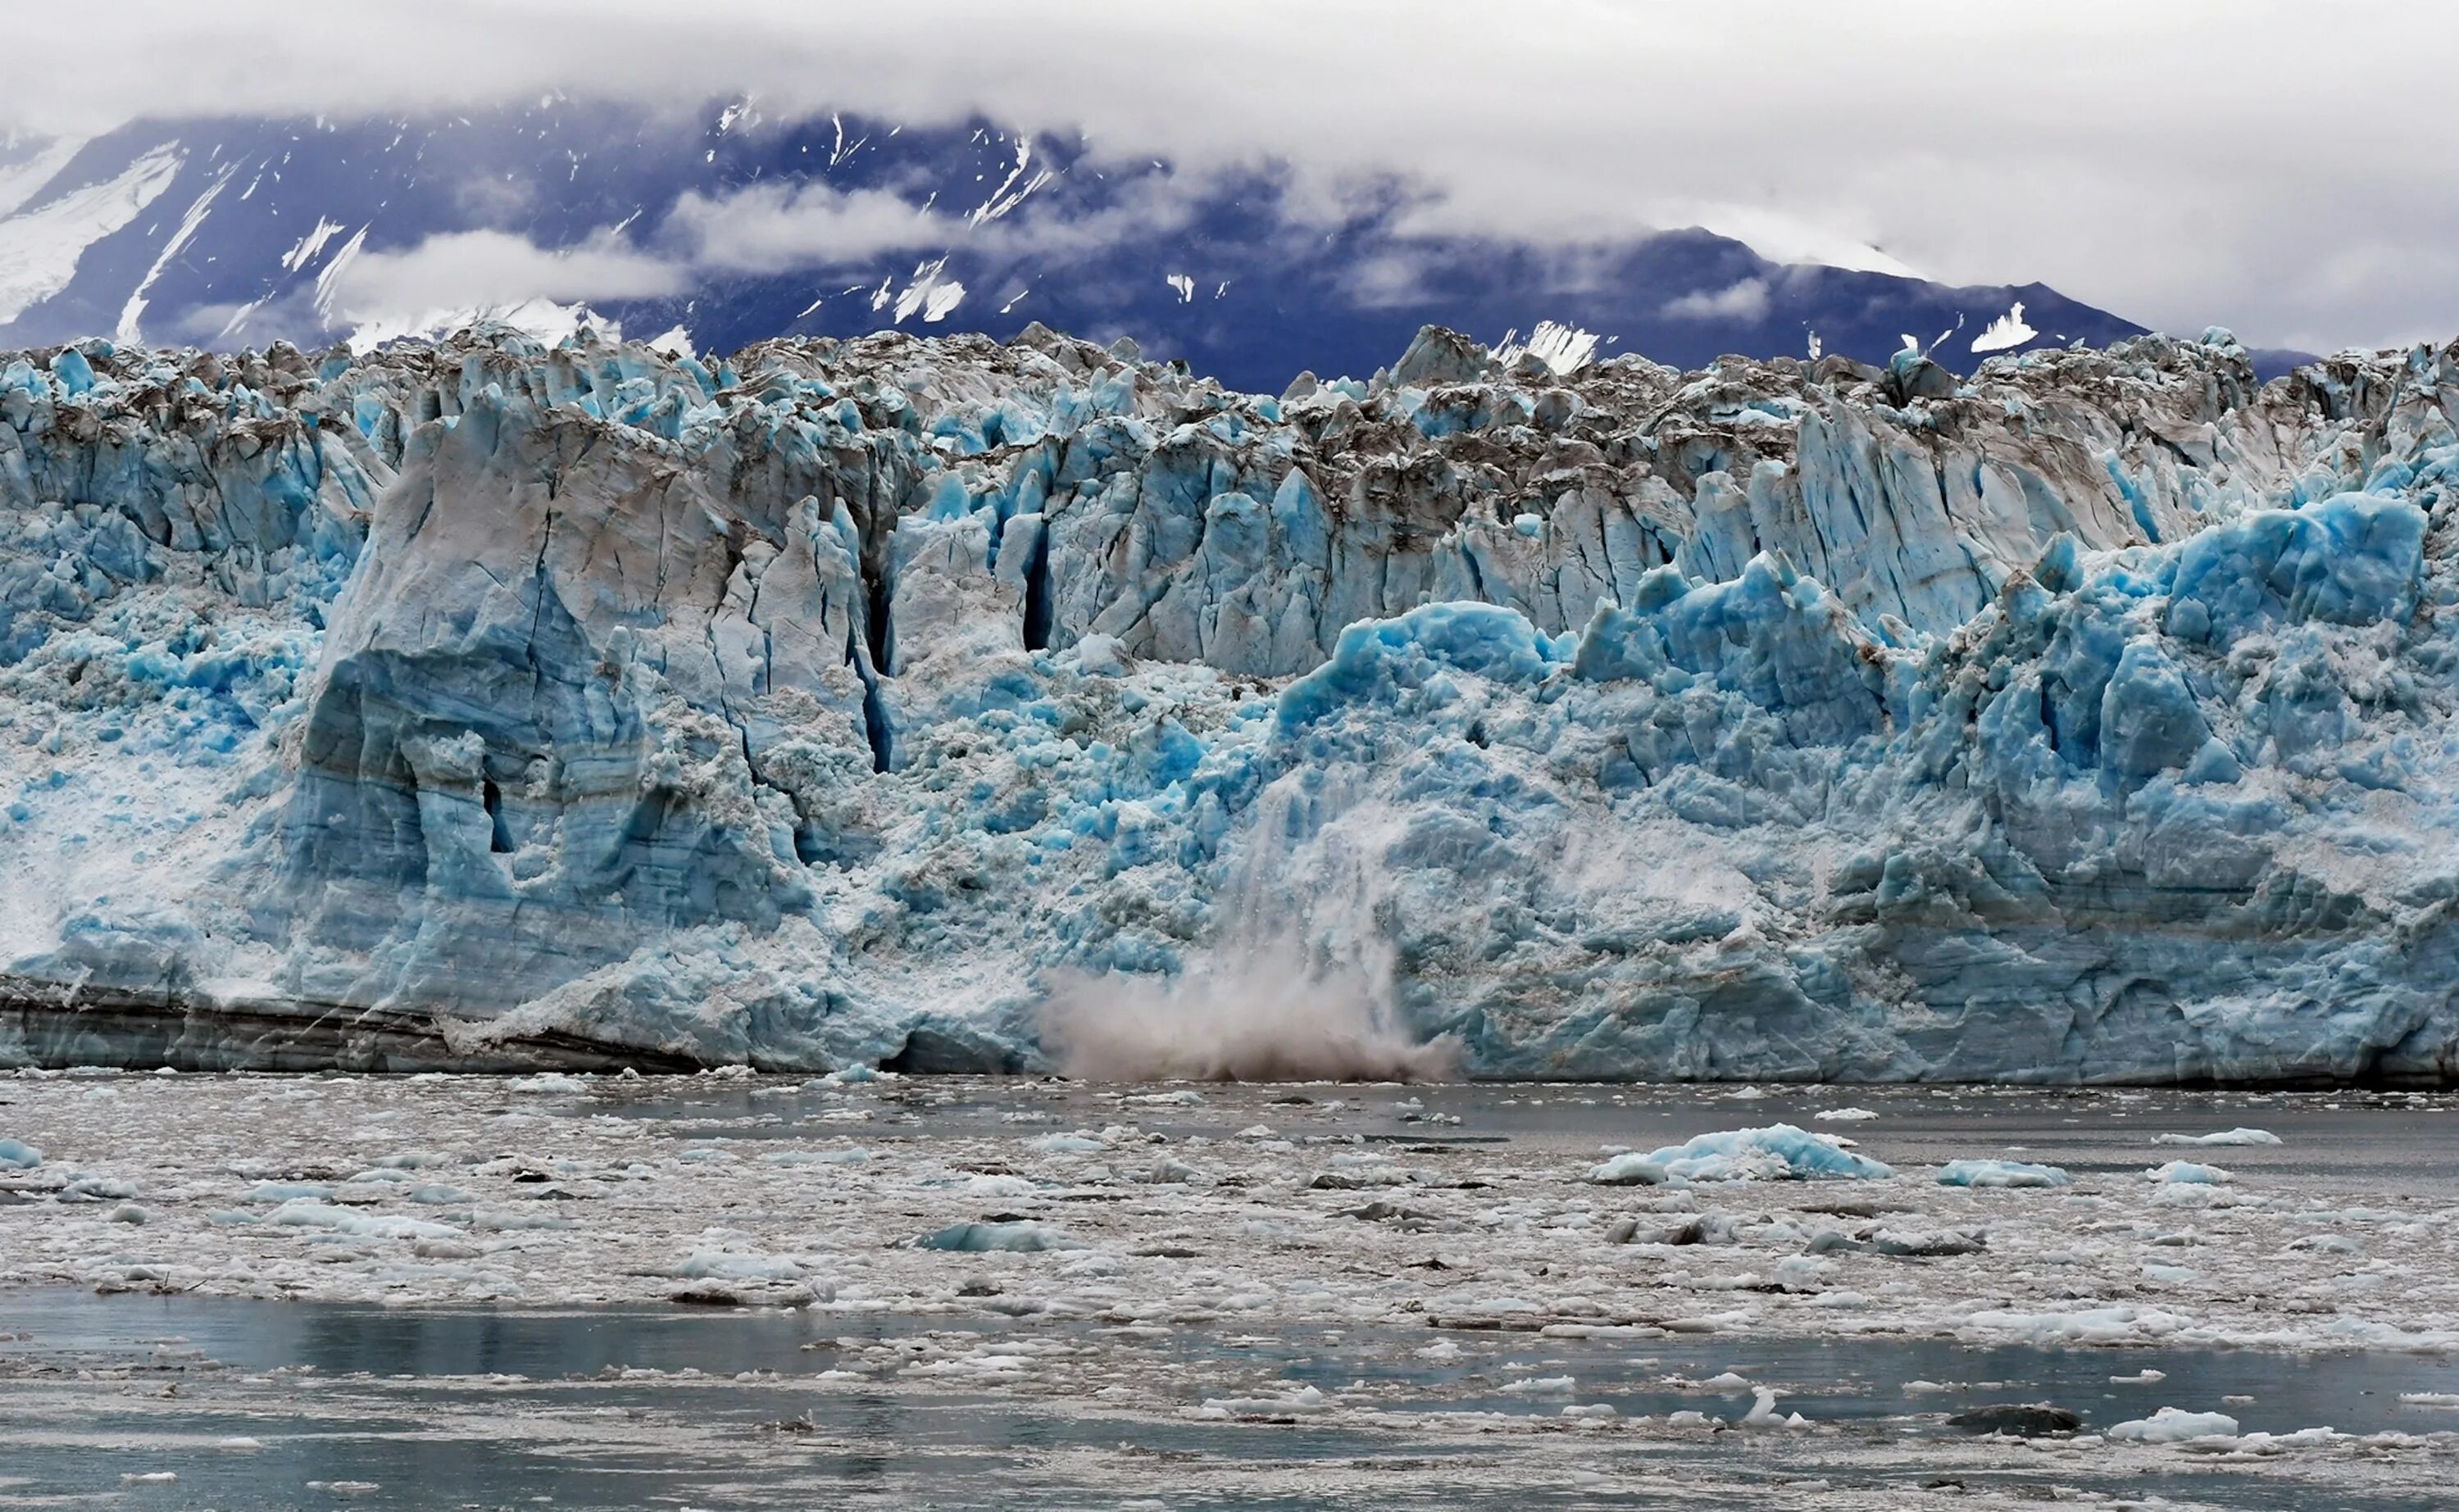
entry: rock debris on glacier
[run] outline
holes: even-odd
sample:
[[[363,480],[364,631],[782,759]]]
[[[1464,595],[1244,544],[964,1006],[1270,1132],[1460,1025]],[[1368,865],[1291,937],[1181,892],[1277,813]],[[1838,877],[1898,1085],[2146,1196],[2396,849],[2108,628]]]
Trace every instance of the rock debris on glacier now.
[[[1557,368],[1430,329],[1388,371],[1251,396],[1061,336],[767,342],[722,363],[489,328],[375,353],[205,355],[87,344],[0,363],[0,1057],[54,1063],[595,1065],[1020,1069],[1044,1064],[1043,1013],[1063,982],[1124,983],[1158,1014],[1243,1012],[1237,993],[1170,997],[1164,978],[1238,979],[1261,956],[1386,1039],[1448,1041],[1475,1074],[1695,1078],[2115,1080],[2448,1077],[2459,1040],[2451,765],[2459,572],[2448,537],[2459,347],[2337,359],[2261,388],[2227,335],[1991,359],[1966,383],[1925,362],[1738,362],[1684,374],[1629,356]]]

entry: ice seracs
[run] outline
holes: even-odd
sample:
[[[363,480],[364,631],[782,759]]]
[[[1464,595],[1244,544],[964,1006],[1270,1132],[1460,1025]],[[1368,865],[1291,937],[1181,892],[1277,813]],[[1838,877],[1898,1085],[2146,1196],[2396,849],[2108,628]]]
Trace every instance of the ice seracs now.
[[[1601,337],[1597,334],[1567,324],[1547,320],[1539,322],[1524,344],[1519,343],[1517,330],[1507,331],[1495,349],[1495,361],[1507,367],[1517,362],[1523,355],[1533,358],[1557,374],[1572,373],[1592,360]]]

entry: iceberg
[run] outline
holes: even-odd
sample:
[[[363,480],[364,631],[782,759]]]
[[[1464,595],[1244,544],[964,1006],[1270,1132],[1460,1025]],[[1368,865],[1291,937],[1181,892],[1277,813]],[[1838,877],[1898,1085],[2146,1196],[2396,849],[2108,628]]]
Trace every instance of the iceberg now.
[[[1635,1157],[1626,1154],[1599,1168],[1590,1180],[1607,1181],[1607,1170],[1651,1169],[1662,1173],[1659,1180],[1702,1181],[1777,1179],[1881,1179],[1895,1174],[1887,1165],[1850,1152],[1838,1138],[1782,1124],[1709,1133]]]
[[[1036,1252],[1087,1248],[1083,1243],[1045,1225],[1024,1221],[963,1223],[936,1230],[914,1241],[917,1249],[968,1253],[990,1252]]]
[[[2235,1179],[2233,1174],[2217,1166],[2183,1161],[2171,1161],[2145,1173],[2146,1179],[2166,1186],[2212,1186],[2231,1184]]]
[[[2236,1418],[2221,1413],[2198,1413],[2164,1405],[2149,1418],[2125,1420],[2107,1428],[2104,1436],[2110,1439],[2156,1443],[2178,1443],[2212,1438],[2233,1438],[2238,1434],[2239,1424]]]
[[[1993,356],[1966,381],[1920,364],[1728,360],[1687,373],[1627,355],[1558,368],[1431,327],[1388,370],[1258,395],[1059,334],[775,340],[717,359],[579,326],[553,345],[498,323],[370,351],[204,353],[91,342],[0,360],[0,1063],[512,1070],[542,1077],[730,1064],[795,1071],[1393,1076],[2073,1083],[2447,1081],[2457,1064],[2459,563],[2426,529],[2459,473],[2459,346],[2342,356],[2262,386],[2228,333]]]
[[[1591,1168],[1585,1179],[1594,1185],[1618,1186],[1665,1185],[1673,1179],[1666,1166],[1641,1152],[1628,1151],[1612,1156]]]
[[[2070,1174],[2062,1167],[2003,1159],[1966,1159],[1948,1162],[1937,1174],[1939,1185],[1981,1188],[2018,1188],[2060,1186],[2070,1184]]]
[[[354,1237],[400,1239],[448,1240],[460,1238],[463,1230],[452,1226],[420,1220],[395,1214],[368,1214],[308,1199],[286,1202],[264,1216],[263,1221],[274,1225],[321,1228]]]

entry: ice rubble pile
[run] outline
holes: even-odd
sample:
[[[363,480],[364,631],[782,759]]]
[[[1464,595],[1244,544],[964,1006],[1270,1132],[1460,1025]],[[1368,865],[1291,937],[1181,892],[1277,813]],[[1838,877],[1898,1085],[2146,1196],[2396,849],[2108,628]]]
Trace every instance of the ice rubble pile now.
[[[768,342],[714,365],[581,335],[558,347],[490,327],[365,356],[63,348],[0,362],[0,1058],[213,1064],[680,1062],[1014,1069],[1041,1063],[1036,1009],[1059,974],[1235,973],[1246,948],[1366,987],[1408,1034],[1455,1034],[1473,1072],[1587,1076],[2073,1080],[2448,1075],[2454,1062],[2454,565],[2448,536],[2459,347],[2338,359],[2260,388],[2227,334],[1992,359],[1967,384],[1925,364],[1738,362],[1684,374],[1628,356],[1561,374],[1430,328],[1389,371],[1252,396],[1035,327],[1018,340]]]

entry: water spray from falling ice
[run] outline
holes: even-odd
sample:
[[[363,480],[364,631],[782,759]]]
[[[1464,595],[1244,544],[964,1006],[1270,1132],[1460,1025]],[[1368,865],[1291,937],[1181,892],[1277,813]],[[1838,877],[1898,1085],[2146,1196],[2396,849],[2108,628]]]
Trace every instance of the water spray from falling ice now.
[[[1358,802],[1322,783],[1311,789],[1293,773],[1265,790],[1223,903],[1217,941],[1173,977],[1077,974],[1054,980],[1041,1018],[1042,1042],[1068,1075],[1094,1081],[1440,1081],[1457,1074],[1461,1045],[1450,1035],[1423,1041],[1410,1031],[1398,1008],[1394,949],[1376,917],[1389,888],[1382,859],[1400,821],[1379,803]]]

